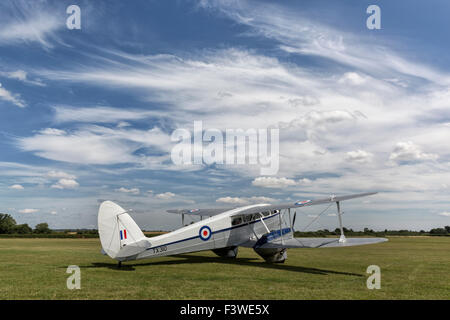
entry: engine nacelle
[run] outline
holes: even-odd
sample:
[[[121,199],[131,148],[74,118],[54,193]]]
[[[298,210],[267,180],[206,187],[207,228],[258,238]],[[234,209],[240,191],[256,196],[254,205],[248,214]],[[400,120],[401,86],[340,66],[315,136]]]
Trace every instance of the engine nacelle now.
[[[287,249],[285,248],[254,248],[254,251],[263,258],[266,262],[273,263],[284,263],[287,257]]]
[[[236,246],[230,246],[232,247],[228,247],[217,249],[212,250],[214,253],[221,257],[230,258],[236,258],[238,253],[238,247]]]

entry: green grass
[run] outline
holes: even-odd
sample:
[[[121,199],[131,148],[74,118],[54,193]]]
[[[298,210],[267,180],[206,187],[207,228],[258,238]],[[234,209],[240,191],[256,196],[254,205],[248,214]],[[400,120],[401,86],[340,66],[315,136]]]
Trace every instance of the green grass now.
[[[267,264],[250,249],[240,248],[238,260],[225,260],[215,256],[211,251],[125,263],[121,269],[117,269],[115,261],[100,254],[99,239],[0,239],[0,299],[450,299],[450,237],[391,237],[389,242],[375,245],[357,247],[312,249],[288,249],[288,260],[283,264]],[[81,290],[67,290],[66,285],[67,275],[66,268],[70,265],[78,265],[81,270]],[[367,267],[374,264],[381,268],[381,290],[370,290],[366,288]]]

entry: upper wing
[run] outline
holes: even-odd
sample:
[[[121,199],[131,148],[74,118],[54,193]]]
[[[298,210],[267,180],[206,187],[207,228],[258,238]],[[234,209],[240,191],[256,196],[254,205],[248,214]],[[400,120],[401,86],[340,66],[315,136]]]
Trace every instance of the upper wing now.
[[[373,192],[371,193],[367,193],[355,194],[343,196],[330,196],[330,197],[313,200],[307,200],[299,201],[294,203],[290,203],[274,205],[266,204],[268,205],[261,205],[253,207],[239,211],[232,215],[241,215],[252,214],[264,211],[269,211],[293,208],[298,208],[302,207],[335,202],[347,200],[355,198],[367,196],[372,195],[378,192]],[[211,209],[183,209],[167,210],[167,212],[171,213],[192,215],[201,216],[212,216],[237,208],[235,207],[231,208]]]
[[[274,205],[268,205],[255,207],[243,210],[238,212],[232,215],[252,214],[257,213],[262,211],[277,210],[293,208],[297,208],[327,203],[339,202],[342,201],[360,197],[369,196],[377,193],[376,191],[371,193],[364,193],[356,194],[341,196],[330,196],[330,197],[313,200],[309,200],[299,201],[294,203],[290,203]]]
[[[221,209],[183,209],[167,210],[168,213],[185,214],[189,215],[204,216],[213,216],[229,210],[234,209],[235,208],[223,208]]]

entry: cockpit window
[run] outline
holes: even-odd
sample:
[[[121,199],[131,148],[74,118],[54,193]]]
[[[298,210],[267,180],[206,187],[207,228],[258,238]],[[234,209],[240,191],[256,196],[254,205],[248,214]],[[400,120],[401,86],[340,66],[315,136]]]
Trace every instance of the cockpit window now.
[[[238,225],[244,223],[249,223],[253,221],[261,219],[261,217],[266,217],[272,214],[277,213],[280,211],[278,210],[274,210],[273,212],[269,211],[262,212],[253,214],[249,214],[241,216],[235,217],[232,220],[232,226]]]

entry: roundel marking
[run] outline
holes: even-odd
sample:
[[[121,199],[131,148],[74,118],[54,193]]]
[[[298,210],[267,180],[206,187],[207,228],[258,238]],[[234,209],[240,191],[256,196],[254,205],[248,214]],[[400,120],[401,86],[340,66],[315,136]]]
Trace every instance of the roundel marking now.
[[[199,233],[199,237],[204,241],[206,241],[210,239],[212,233],[210,228],[208,226],[204,226],[200,228]]]
[[[295,203],[295,205],[300,205],[305,204],[311,202],[311,200],[307,200],[303,201],[300,201]]]

